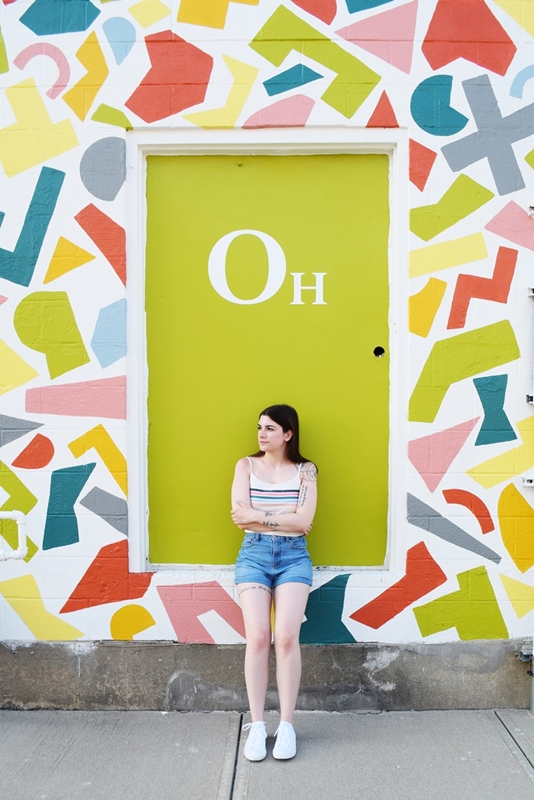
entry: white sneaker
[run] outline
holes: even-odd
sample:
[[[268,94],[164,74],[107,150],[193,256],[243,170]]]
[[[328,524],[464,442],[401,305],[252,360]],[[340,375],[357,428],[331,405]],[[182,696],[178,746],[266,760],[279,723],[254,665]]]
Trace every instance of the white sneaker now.
[[[293,758],[296,754],[296,735],[293,726],[288,721],[281,721],[275,735],[276,735],[276,742],[273,751],[273,757],[280,760]]]
[[[242,731],[251,729],[244,748],[244,757],[251,761],[262,761],[266,756],[266,737],[267,737],[265,725],[264,721],[258,721],[253,723],[249,723],[243,726]]]

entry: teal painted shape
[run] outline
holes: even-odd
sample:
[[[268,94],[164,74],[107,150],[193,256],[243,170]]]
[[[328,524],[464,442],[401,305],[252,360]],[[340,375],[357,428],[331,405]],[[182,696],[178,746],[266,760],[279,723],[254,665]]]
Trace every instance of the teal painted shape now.
[[[468,118],[451,107],[450,101],[453,77],[449,75],[436,75],[428,78],[420,83],[415,89],[412,95],[410,108],[413,119],[420,128],[430,134],[437,136],[450,136],[462,130],[468,122]]]
[[[85,31],[89,28],[101,11],[88,0],[34,0],[34,2],[20,18],[20,22],[39,36]]]
[[[392,0],[346,0],[346,2],[349,13],[356,13],[360,11],[367,10],[373,8],[392,2]]]
[[[262,83],[265,88],[268,95],[271,96],[288,91],[324,77],[310,68],[302,64],[298,64],[291,68],[270,78]]]
[[[515,440],[517,436],[503,408],[508,378],[507,374],[477,378],[473,381],[483,407],[485,416],[474,446],[484,445]]]
[[[336,577],[310,593],[305,613],[306,621],[301,625],[300,638],[301,644],[337,644],[352,643],[356,641],[341,619],[342,615],[346,586],[351,574],[345,574]]]
[[[56,470],[52,474],[50,492],[42,549],[47,550],[76,543],[79,541],[78,523],[74,510],[74,505],[97,463],[90,463]]]
[[[112,17],[103,23],[102,28],[111,47],[116,62],[119,66],[128,55],[135,44],[136,36],[136,30],[132,23],[125,19],[120,17]]]
[[[91,346],[102,368],[110,365],[126,355],[126,300],[122,299],[101,309],[97,321],[91,342]]]

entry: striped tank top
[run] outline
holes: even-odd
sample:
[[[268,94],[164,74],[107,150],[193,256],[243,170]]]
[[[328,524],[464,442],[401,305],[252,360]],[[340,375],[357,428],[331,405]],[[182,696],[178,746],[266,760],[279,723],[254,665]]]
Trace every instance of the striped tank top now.
[[[293,479],[280,483],[267,483],[256,477],[253,471],[252,460],[247,456],[250,466],[250,501],[253,509],[271,514],[295,513],[297,509],[301,483],[300,474],[301,464],[294,464],[297,471]],[[277,531],[277,535],[294,535],[294,534]]]

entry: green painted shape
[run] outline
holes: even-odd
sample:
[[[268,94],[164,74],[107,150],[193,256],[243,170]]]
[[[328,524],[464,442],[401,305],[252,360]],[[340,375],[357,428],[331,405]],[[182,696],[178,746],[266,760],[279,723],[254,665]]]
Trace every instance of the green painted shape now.
[[[0,75],[9,71],[9,63],[5,43],[1,29],[0,30]]]
[[[347,583],[351,574],[340,575],[324,584],[310,593],[305,613],[306,619],[301,626],[300,637],[301,644],[339,644],[352,643],[356,641],[348,629],[342,621],[342,615]]]
[[[492,192],[466,175],[459,175],[437,203],[415,208],[410,211],[410,230],[425,241],[429,241],[437,235],[471,214],[490,200],[495,196]]]
[[[34,350],[45,354],[51,380],[89,362],[90,360],[77,325],[68,296],[65,292],[34,292],[24,298],[18,305],[14,315],[14,327],[22,343]]]
[[[250,43],[251,48],[276,66],[280,66],[287,56],[294,50],[313,60],[337,73],[337,75],[322,96],[322,100],[347,118],[351,118],[381,80],[381,76],[374,72],[361,61],[285,7],[280,5]]]
[[[1,507],[0,511],[12,511],[17,510],[27,514],[37,505],[37,499],[9,466],[0,460],[0,487],[10,495]],[[18,532],[16,522],[11,520],[0,520],[0,534],[6,541],[12,549],[16,549],[18,545]],[[31,539],[27,538],[28,552],[24,560],[28,563],[39,549]]]
[[[508,631],[502,615],[486,569],[482,566],[458,574],[457,579],[460,587],[458,591],[443,596],[413,609],[414,614],[422,636],[428,636],[455,627],[461,640],[490,639],[508,639]]]
[[[133,130],[133,125],[127,117],[121,110],[105,104],[100,104],[91,118],[94,121],[119,127],[129,130]]]
[[[514,332],[508,319],[496,323],[435,342],[411,396],[409,406],[409,421],[433,422],[444,398],[451,384],[474,376],[519,358],[520,352]]]
[[[529,166],[533,169],[534,169],[534,149],[533,149],[525,156],[525,160]]]

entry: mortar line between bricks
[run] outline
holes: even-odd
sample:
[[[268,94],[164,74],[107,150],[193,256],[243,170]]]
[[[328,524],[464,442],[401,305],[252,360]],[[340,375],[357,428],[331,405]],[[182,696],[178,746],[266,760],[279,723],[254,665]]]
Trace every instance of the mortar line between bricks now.
[[[501,718],[496,710],[488,712],[490,719],[498,731],[501,737],[522,769],[529,781],[534,785],[534,769],[532,764],[517,741],[512,733]]]

